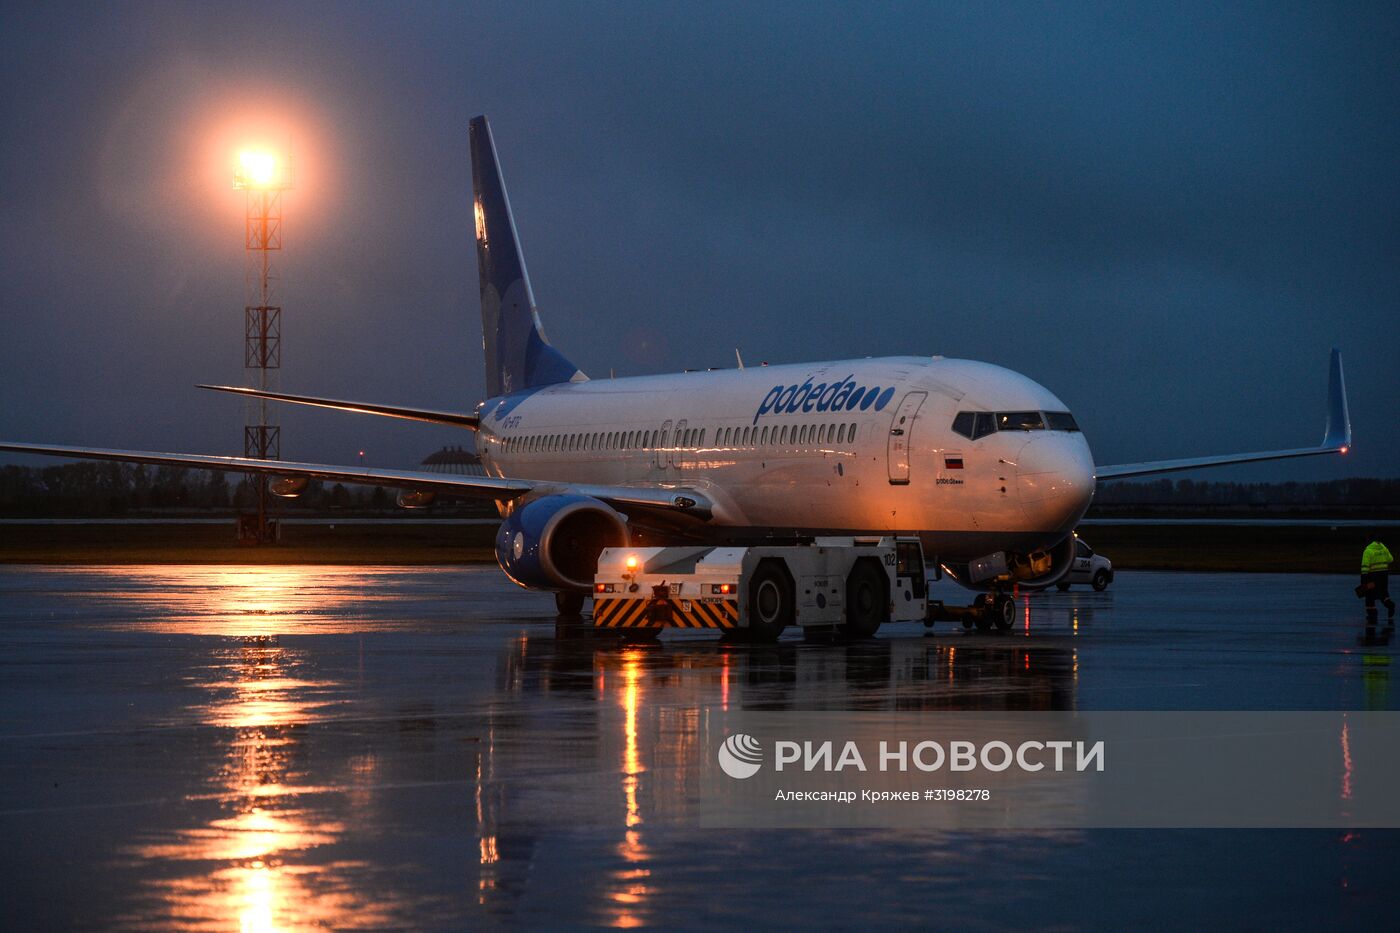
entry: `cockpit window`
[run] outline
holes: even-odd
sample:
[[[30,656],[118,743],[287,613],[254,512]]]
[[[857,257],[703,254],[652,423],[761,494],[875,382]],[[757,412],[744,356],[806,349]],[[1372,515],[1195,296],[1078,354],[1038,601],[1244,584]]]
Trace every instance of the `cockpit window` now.
[[[1027,430],[1043,430],[1045,426],[1041,413],[1037,411],[1026,411],[1024,412],[997,412],[996,417],[997,430],[1002,431]]]
[[[957,413],[952,425],[953,431],[965,437],[975,440],[995,431],[995,420],[993,414],[989,412],[970,412],[966,411]]]
[[[956,414],[952,424],[952,430],[959,435],[975,440],[997,431],[1023,431],[1047,429],[1057,431],[1076,432],[1080,430],[1073,416],[1068,412],[1000,412],[996,413],[964,411]]]

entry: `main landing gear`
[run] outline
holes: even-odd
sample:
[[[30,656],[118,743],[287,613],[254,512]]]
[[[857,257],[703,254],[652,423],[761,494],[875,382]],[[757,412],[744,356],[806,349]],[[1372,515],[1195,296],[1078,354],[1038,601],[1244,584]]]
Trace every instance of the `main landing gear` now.
[[[584,605],[585,598],[584,594],[570,591],[560,591],[555,593],[555,601],[559,620],[575,620],[580,619]]]
[[[1009,631],[1014,624],[1016,613],[1016,600],[1008,594],[998,591],[988,593],[982,594],[974,601],[974,605],[980,605],[982,612],[973,620],[963,620],[965,630],[975,625],[978,631],[985,632],[989,631],[994,627],[999,631]]]

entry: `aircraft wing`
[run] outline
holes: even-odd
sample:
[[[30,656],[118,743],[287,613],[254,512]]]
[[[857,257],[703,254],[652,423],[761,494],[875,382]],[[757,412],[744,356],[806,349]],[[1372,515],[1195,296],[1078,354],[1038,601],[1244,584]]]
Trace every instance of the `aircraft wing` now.
[[[236,394],[251,397],[340,410],[358,413],[364,413],[437,424],[446,424],[475,430],[478,426],[478,416],[470,414],[360,402],[274,392],[242,387],[199,384],[199,388]]]
[[[331,480],[337,482],[431,491],[450,496],[485,498],[508,501],[535,491],[575,493],[593,497],[618,507],[648,509],[707,520],[711,513],[711,502],[695,490],[657,486],[616,486],[435,473],[431,472],[328,465],[227,456],[169,453],[7,442],[0,442],[0,450],[60,457],[164,465],[200,469]]]
[[[1330,362],[1328,415],[1324,436],[1319,446],[1280,450],[1101,466],[1096,468],[1096,480],[1101,481],[1243,463],[1340,453],[1345,454],[1353,444],[1340,351],[1333,347]]]

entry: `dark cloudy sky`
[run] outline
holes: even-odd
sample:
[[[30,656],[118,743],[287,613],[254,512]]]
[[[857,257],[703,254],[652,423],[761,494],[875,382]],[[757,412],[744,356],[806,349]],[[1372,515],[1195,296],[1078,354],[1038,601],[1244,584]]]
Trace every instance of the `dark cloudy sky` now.
[[[1400,475],[1400,54],[1400,9],[1393,5],[975,4],[220,4],[0,5],[0,302],[0,434],[10,439],[209,452],[241,452],[241,404],[192,389],[194,382],[242,380],[242,202],[229,185],[234,150],[245,141],[290,144],[298,174],[286,219],[284,390],[468,410],[483,388],[470,207],[467,119],[484,111],[493,124],[538,300],[552,341],[595,377],[731,364],[736,344],[750,363],[907,353],[983,358],[1029,374],[1068,402],[1103,463],[1314,444],[1322,434],[1328,347],[1343,347],[1359,447],[1346,461],[1216,471],[1217,478]],[[310,460],[405,465],[460,437],[456,432],[327,412],[283,411],[285,457]]]

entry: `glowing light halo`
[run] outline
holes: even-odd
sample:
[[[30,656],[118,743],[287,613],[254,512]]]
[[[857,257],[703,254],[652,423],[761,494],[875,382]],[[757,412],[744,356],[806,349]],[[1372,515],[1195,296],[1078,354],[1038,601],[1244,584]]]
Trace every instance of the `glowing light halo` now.
[[[235,173],[235,188],[271,189],[287,187],[278,156],[273,151],[262,149],[244,149],[238,153],[238,167]]]

